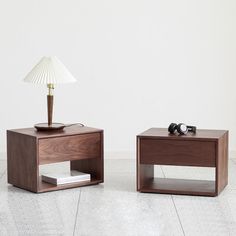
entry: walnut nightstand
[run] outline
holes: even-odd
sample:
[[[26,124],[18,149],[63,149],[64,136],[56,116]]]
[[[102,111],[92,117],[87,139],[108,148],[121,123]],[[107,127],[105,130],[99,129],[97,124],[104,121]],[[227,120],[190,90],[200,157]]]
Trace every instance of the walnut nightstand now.
[[[224,189],[228,182],[228,131],[222,130],[197,130],[196,134],[189,133],[185,135],[169,134],[166,128],[152,128],[137,136],[137,190],[141,192],[145,192],[177,194],[197,195],[208,196],[216,196]],[[178,179],[164,178],[154,178],[154,165],[168,165],[185,166],[208,167],[215,167],[215,181],[201,180]]]
[[[51,132],[38,132],[33,128],[9,130],[7,132],[7,159],[8,183],[9,183],[17,187],[37,193],[83,186],[101,183],[104,181],[103,170],[103,130],[75,125],[75,126],[66,127],[63,131]],[[91,174],[91,181],[61,185],[56,186],[42,181],[39,175],[39,165],[49,164],[50,163],[62,162],[65,161],[70,161],[70,166],[71,170],[76,170]]]

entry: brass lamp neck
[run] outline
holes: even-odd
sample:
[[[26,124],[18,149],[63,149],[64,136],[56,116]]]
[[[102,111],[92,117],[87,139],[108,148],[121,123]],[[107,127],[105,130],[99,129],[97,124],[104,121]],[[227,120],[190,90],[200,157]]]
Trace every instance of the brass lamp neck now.
[[[48,95],[51,96],[53,96],[54,84],[47,84],[48,91]]]

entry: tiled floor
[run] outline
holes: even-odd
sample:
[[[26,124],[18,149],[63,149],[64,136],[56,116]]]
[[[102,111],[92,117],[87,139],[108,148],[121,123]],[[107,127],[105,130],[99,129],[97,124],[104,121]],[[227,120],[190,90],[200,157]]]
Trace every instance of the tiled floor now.
[[[135,173],[135,160],[105,160],[105,183],[99,185],[40,194],[34,194],[11,186],[6,183],[6,161],[0,161],[0,236],[9,235],[9,236],[20,235],[61,235],[101,236],[110,235],[114,236],[133,235],[152,235],[175,236],[179,235],[194,236],[202,236],[206,235],[213,236],[236,235],[236,160],[229,159],[229,184],[219,197],[203,197],[156,194],[145,194],[136,192],[135,185],[136,178]],[[212,178],[212,170],[193,168],[188,168],[184,170],[178,167],[169,167],[165,166],[156,168],[155,173],[160,176],[165,177]]]

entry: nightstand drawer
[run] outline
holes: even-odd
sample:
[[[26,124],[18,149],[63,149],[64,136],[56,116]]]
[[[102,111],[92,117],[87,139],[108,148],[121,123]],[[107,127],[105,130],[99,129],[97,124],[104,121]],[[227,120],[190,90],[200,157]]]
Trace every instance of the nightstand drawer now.
[[[214,141],[205,141],[175,140],[155,139],[141,138],[140,141],[140,164],[175,165],[189,166],[193,166],[216,167],[216,150],[215,152],[216,147]]]
[[[39,139],[39,164],[44,164],[63,161],[75,160],[93,158],[99,158],[101,155],[101,137],[100,133],[95,133],[91,134],[75,135],[70,136],[62,137]]]

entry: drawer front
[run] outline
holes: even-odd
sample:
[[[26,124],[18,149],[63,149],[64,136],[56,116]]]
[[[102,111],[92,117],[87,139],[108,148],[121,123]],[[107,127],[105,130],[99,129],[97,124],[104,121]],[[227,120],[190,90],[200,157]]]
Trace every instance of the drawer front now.
[[[215,141],[196,141],[180,140],[182,141],[174,140],[166,140],[144,139],[140,138],[140,164],[148,164],[171,165],[194,166],[212,167],[216,167],[216,160]]]
[[[92,134],[87,134],[71,136],[51,138],[41,139],[39,141],[39,164],[44,164],[65,161],[82,159],[95,158],[101,158],[101,137],[100,133],[94,133]]]

